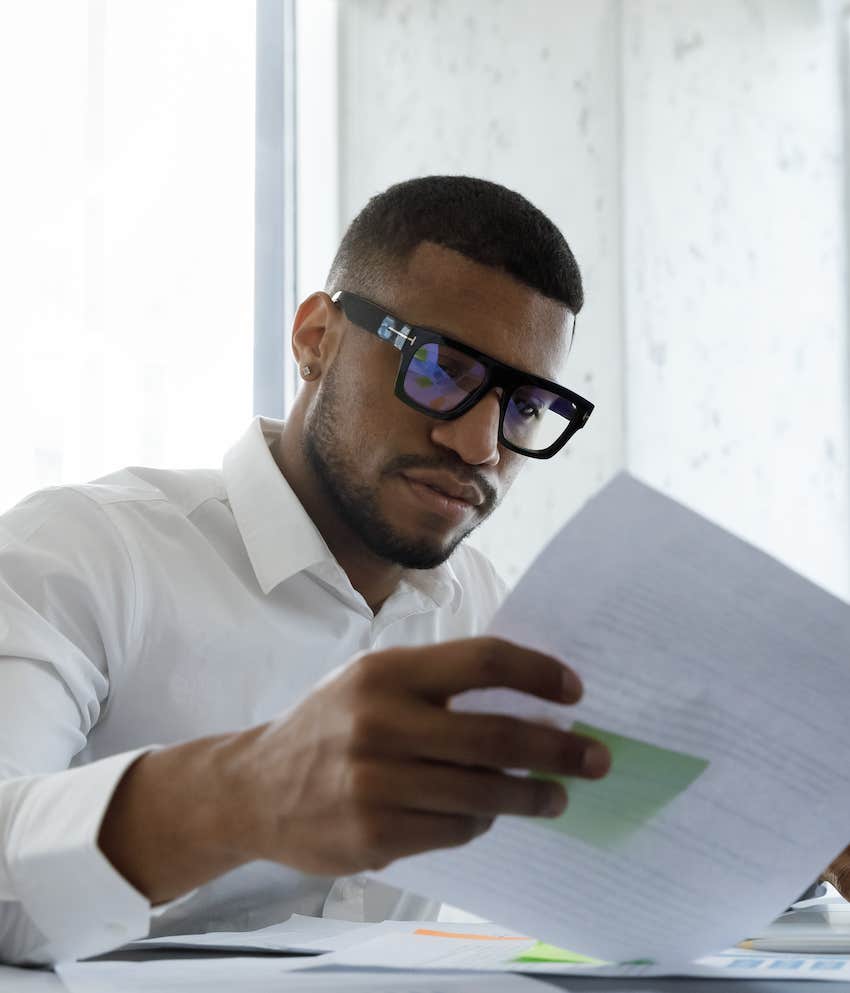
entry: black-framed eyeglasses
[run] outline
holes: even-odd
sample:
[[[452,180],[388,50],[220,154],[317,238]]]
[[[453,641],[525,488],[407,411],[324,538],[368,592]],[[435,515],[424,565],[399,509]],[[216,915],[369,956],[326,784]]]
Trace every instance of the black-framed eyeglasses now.
[[[499,443],[510,450],[529,457],[544,459],[554,456],[586,422],[594,408],[594,404],[558,384],[516,369],[432,329],[410,325],[378,305],[348,291],[338,291],[332,298],[352,323],[394,346],[401,354],[394,392],[397,398],[412,408],[435,419],[448,420],[460,417],[493,389],[501,387],[499,433]]]

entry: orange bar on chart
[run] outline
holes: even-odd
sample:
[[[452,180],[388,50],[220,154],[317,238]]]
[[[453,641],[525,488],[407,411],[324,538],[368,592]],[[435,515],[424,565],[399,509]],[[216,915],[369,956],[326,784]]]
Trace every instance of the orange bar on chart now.
[[[421,928],[412,932],[417,935],[470,940],[495,941],[527,941],[532,939],[520,936],[505,936],[465,933],[446,932]]]

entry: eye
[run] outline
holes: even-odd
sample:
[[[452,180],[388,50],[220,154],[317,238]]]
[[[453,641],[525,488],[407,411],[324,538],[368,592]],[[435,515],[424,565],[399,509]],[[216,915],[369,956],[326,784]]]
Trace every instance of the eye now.
[[[441,358],[439,362],[440,369],[448,376],[454,379],[461,375],[463,371],[457,362],[446,358]]]
[[[514,402],[518,414],[523,418],[527,420],[535,419],[539,417],[541,413],[541,407],[526,399],[516,399]]]

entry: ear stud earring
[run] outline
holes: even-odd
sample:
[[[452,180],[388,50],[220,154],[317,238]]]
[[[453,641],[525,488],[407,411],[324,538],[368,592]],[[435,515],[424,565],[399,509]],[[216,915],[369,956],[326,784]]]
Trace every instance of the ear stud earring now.
[[[310,379],[312,376],[312,370],[310,364],[305,364],[301,366],[301,374],[304,379]]]

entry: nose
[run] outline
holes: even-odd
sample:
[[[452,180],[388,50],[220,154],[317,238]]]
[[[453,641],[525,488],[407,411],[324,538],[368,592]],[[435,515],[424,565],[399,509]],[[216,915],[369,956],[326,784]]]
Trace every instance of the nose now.
[[[447,421],[435,421],[431,430],[431,439],[436,444],[452,450],[469,465],[479,465],[496,466],[499,461],[498,433],[500,414],[500,400],[501,390],[497,388],[486,395],[474,406],[459,418]]]

